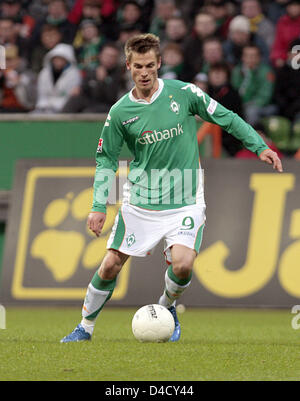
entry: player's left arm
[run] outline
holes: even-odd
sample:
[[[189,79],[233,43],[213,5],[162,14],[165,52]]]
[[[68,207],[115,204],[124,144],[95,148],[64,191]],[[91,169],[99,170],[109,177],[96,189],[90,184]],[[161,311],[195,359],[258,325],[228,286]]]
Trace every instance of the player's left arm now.
[[[192,84],[188,84],[180,89],[185,89],[190,101],[190,109],[193,114],[197,114],[204,120],[218,125],[223,129],[234,136],[242,142],[243,146],[254,153],[263,161],[274,166],[272,167],[281,173],[283,171],[281,162],[277,154],[269,148],[260,135],[245,121],[235,113],[229,110],[213,99],[194,85]]]

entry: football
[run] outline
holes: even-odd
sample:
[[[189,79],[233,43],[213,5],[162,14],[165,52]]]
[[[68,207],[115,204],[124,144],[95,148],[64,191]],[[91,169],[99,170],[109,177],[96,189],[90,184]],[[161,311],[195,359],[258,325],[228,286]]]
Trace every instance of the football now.
[[[164,342],[168,341],[173,333],[175,326],[174,319],[170,311],[166,307],[156,304],[150,304],[144,306],[137,310],[132,320],[132,331],[134,336],[138,341],[143,342]]]

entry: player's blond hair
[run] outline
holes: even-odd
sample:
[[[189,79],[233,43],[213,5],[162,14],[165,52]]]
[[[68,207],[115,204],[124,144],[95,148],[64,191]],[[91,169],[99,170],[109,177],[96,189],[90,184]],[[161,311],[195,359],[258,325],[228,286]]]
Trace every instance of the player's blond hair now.
[[[129,63],[131,61],[132,53],[135,52],[142,54],[144,54],[153,49],[156,55],[158,61],[161,57],[160,48],[160,38],[153,34],[147,33],[143,34],[136,35],[131,38],[126,42],[125,47],[125,53],[126,59]]]

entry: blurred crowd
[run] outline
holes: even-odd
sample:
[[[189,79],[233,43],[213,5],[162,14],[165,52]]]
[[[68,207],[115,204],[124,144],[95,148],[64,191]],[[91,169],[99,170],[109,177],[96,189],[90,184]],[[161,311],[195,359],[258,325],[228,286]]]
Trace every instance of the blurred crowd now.
[[[106,113],[115,102],[134,85],[126,69],[123,48],[127,39],[138,33],[151,32],[160,37],[162,49],[162,65],[159,77],[166,79],[177,79],[194,83],[208,93],[226,107],[234,111],[255,127],[260,127],[263,119],[275,115],[287,119],[292,125],[300,122],[300,0],[277,0],[273,1],[239,0],[224,1],[220,0],[70,0],[0,0],[0,113]],[[231,140],[228,144],[224,138],[224,147],[230,156],[235,156],[240,150],[239,144]]]

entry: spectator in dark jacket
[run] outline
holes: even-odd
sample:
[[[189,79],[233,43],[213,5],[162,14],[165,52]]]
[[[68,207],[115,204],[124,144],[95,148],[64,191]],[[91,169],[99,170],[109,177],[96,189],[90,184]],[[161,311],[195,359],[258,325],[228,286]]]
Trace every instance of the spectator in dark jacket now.
[[[62,43],[72,44],[77,30],[77,26],[68,21],[68,8],[66,2],[63,0],[51,0],[48,5],[48,12],[46,16],[38,21],[35,26],[32,33],[31,42],[33,47],[38,43],[41,33],[43,25],[48,24],[57,26],[60,31],[62,35]]]
[[[279,108],[280,115],[282,115],[293,121],[300,120],[300,98],[299,94],[300,82],[300,50],[298,52],[294,52],[295,46],[299,46],[300,49],[300,39],[295,39],[290,45],[287,59],[283,67],[277,70],[275,90],[275,100]]]
[[[242,102],[238,92],[231,86],[230,81],[230,70],[227,64],[223,62],[214,64],[210,67],[208,74],[208,82],[209,86],[208,91],[209,95],[216,100],[225,107],[242,116]],[[229,135],[226,131],[222,131],[222,146],[227,152],[230,156],[234,156],[242,147],[241,142],[231,135]]]
[[[191,81],[198,72],[202,70],[203,58],[202,53],[203,41],[207,38],[214,35],[216,32],[217,27],[215,19],[212,15],[202,12],[196,15],[195,20],[194,26],[192,34],[188,37],[184,47],[185,71],[186,76],[183,79],[187,81]]]
[[[79,112],[92,113],[107,113],[112,105],[115,103],[118,98],[122,83],[122,73],[119,66],[119,59],[120,53],[118,48],[113,44],[106,43],[99,54],[99,64],[96,69],[87,71],[86,75],[83,80],[82,85],[75,91],[73,91],[73,95],[62,110],[63,113],[75,113]]]

